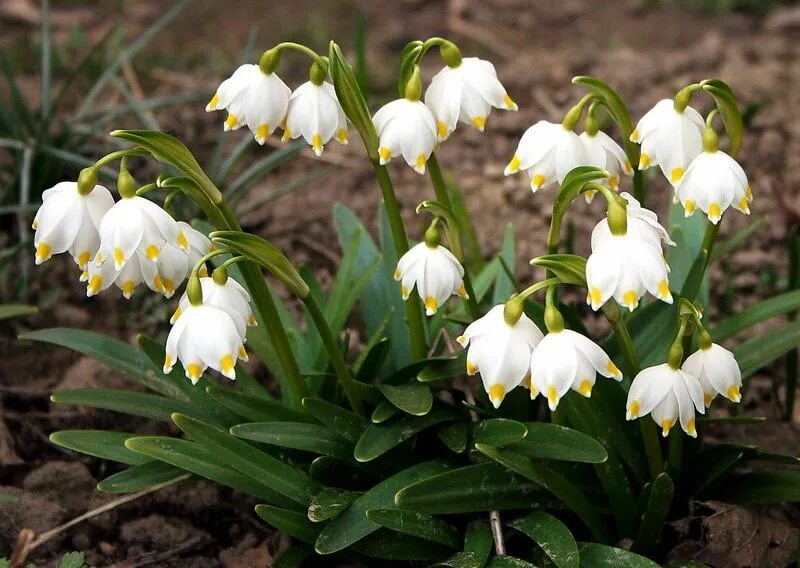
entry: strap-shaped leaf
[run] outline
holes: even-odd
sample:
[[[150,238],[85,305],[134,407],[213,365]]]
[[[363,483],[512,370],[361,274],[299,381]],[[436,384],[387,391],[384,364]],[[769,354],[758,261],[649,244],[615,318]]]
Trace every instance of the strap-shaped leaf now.
[[[711,331],[712,336],[716,342],[721,342],[740,333],[753,326],[774,317],[800,309],[800,290],[794,290],[773,297],[753,305],[730,317],[718,323]]]
[[[474,520],[468,523],[465,534],[463,551],[476,555],[481,567],[486,564],[495,547],[494,538],[490,524],[485,520]]]
[[[580,256],[571,254],[551,254],[532,259],[530,263],[535,266],[541,267],[553,273],[562,283],[575,285],[586,287],[586,259]]]
[[[315,550],[320,554],[330,554],[347,548],[380,528],[377,524],[369,520],[366,516],[366,512],[371,509],[395,509],[395,494],[401,489],[420,480],[437,474],[447,470],[449,466],[443,461],[431,461],[418,464],[382,481],[356,500],[349,508],[338,516],[322,530],[315,544]]]
[[[443,561],[431,566],[431,568],[483,568],[484,564],[476,554],[472,552],[460,552]]]
[[[734,94],[731,88],[724,82],[718,79],[702,81],[703,89],[714,97],[730,141],[730,154],[735,157],[738,153],[741,146],[744,131],[743,120]]]
[[[312,418],[284,406],[277,402],[253,396],[227,388],[214,385],[210,385],[205,389],[211,397],[231,411],[247,419],[255,421],[298,421],[309,422]]]
[[[244,441],[192,418],[179,414],[174,414],[172,418],[174,423],[183,431],[238,471],[280,494],[305,507],[310,503],[312,495],[317,492],[318,488],[305,473],[260,450]]]
[[[528,430],[527,426],[523,423],[509,419],[499,418],[497,419],[489,419],[483,420],[475,424],[473,430],[473,439],[475,443],[479,443],[501,447],[521,441],[527,436]]]
[[[355,443],[358,441],[368,424],[366,420],[360,416],[341,407],[318,398],[311,397],[307,397],[302,400],[303,407],[307,409],[312,416],[321,423],[348,441]]]
[[[459,454],[465,452],[468,446],[469,432],[469,425],[464,422],[457,422],[440,428],[437,434],[440,440],[453,452]]]
[[[421,382],[433,382],[448,379],[459,376],[463,376],[466,372],[466,351],[461,351],[454,356],[429,360],[428,364],[417,374],[417,380]]]
[[[550,498],[540,485],[532,482],[500,465],[493,462],[487,462],[454,470],[421,480],[400,490],[394,500],[400,508],[435,514],[449,514],[538,507],[548,502]]]
[[[132,493],[156,485],[187,476],[187,471],[159,461],[150,461],[140,465],[136,465],[108,477],[98,483],[97,488],[101,491],[112,493]]]
[[[488,568],[538,568],[534,564],[516,557],[508,556],[498,556],[493,559]]]
[[[82,388],[65,391],[57,391],[51,395],[51,400],[56,403],[77,405],[109,410],[142,417],[165,421],[171,421],[171,414],[175,412],[198,415],[198,409],[190,403],[147,393],[140,393],[118,389],[96,388]]]
[[[346,116],[353,124],[364,141],[365,147],[371,159],[377,161],[378,139],[372,119],[363,94],[351,66],[336,43],[331,41],[329,47],[329,73],[338,99]]]
[[[561,475],[556,473],[543,465],[506,449],[501,449],[476,443],[476,448],[482,453],[515,472],[533,481],[546,489],[559,499],[580,518],[598,540],[608,542],[610,538],[607,526],[598,513],[596,505],[589,500],[581,490]]]
[[[577,543],[568,528],[557,518],[540,510],[525,517],[512,521],[509,525],[522,532],[531,538],[547,556],[557,568],[579,568],[579,555]]]
[[[256,513],[265,521],[279,531],[295,538],[302,542],[313,545],[320,533],[321,527],[311,522],[306,515],[301,512],[263,504],[255,506]]]
[[[742,459],[744,455],[744,449],[736,446],[721,444],[707,447],[700,453],[692,467],[692,472],[691,481],[694,488],[693,494],[698,494],[716,480],[732,470]]]
[[[800,472],[792,471],[757,470],[751,472],[727,476],[722,478],[707,490],[706,494],[711,498],[738,505],[746,506],[760,504],[771,504],[795,502],[800,502]]]
[[[312,461],[308,470],[310,478],[321,485],[336,487],[354,490],[360,490],[375,483],[376,478],[363,467],[351,460],[345,461],[329,456],[319,456]]]
[[[421,417],[404,415],[385,423],[379,424],[370,424],[362,434],[355,446],[354,455],[357,461],[366,462],[376,459],[403,442],[411,438],[420,432],[437,424],[457,419],[460,415],[455,411],[446,407],[433,408],[427,415]]]
[[[189,400],[179,387],[158,374],[152,373],[154,367],[145,355],[123,341],[98,333],[84,330],[67,328],[53,328],[35,331],[20,335],[20,339],[44,342],[53,344],[68,348],[86,355],[111,368],[122,372],[132,379],[146,387],[163,395],[182,400]]]
[[[347,509],[361,494],[360,492],[351,491],[335,488],[325,488],[314,497],[308,508],[307,517],[313,522],[322,522],[334,518],[343,511]]]
[[[422,416],[426,414],[431,410],[433,403],[433,396],[429,387],[422,384],[412,384],[402,385],[394,385],[386,384],[378,385],[378,388],[388,401],[402,411],[415,416]]]
[[[644,557],[626,550],[605,545],[592,543],[592,544],[583,544],[580,550],[581,568],[609,568],[613,566],[615,568],[660,568],[658,564]]]
[[[397,407],[387,400],[383,400],[377,405],[373,411],[370,419],[372,423],[379,424],[384,422],[397,415],[400,411],[398,407]]]
[[[446,557],[453,550],[444,546],[425,539],[398,533],[387,529],[382,528],[353,544],[352,549],[360,554],[373,558],[398,562],[426,562],[435,561]]]
[[[141,465],[152,460],[127,448],[124,443],[128,438],[137,436],[137,434],[112,431],[92,430],[72,430],[55,432],[50,435],[50,441],[60,446],[89,455],[130,465]]]
[[[240,491],[282,506],[292,506],[293,502],[267,487],[240,473],[212,452],[195,442],[176,438],[159,436],[140,436],[130,438],[125,442],[126,447],[137,454],[163,462]]]
[[[603,463],[607,458],[607,453],[603,445],[587,434],[557,424],[537,422],[529,422],[524,424],[527,429],[527,436],[523,439],[508,446],[509,450],[520,455],[534,459],[547,459],[588,463]],[[488,443],[476,439],[476,443]]]
[[[368,519],[384,527],[400,533],[425,539],[453,548],[460,548],[462,537],[458,530],[448,523],[428,514],[410,511],[391,509],[373,509],[366,512]]]
[[[344,460],[352,459],[353,444],[321,425],[296,422],[284,422],[270,421],[266,422],[245,423],[230,428],[230,433],[237,437],[280,447],[290,448],[338,458]]]
[[[742,376],[746,377],[793,349],[797,348],[800,344],[800,321],[794,321],[772,329],[770,333],[757,336],[738,345],[732,350],[742,372]]]
[[[0,320],[23,316],[34,314],[38,312],[38,308],[32,305],[14,304],[2,304],[0,307]]]
[[[639,532],[632,548],[634,551],[644,554],[652,554],[661,536],[662,528],[670,509],[674,492],[674,486],[670,477],[665,471],[655,478],[651,485],[647,502],[639,528]]]

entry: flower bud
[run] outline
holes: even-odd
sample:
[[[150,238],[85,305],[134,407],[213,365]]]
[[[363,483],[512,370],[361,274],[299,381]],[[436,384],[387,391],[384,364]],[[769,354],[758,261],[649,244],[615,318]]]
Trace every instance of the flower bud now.
[[[460,49],[452,42],[445,40],[440,44],[440,54],[441,58],[448,67],[455,68],[460,66],[462,62],[462,55]]]
[[[77,186],[78,193],[81,195],[88,195],[94,188],[98,180],[98,170],[94,167],[88,167],[81,170],[81,171],[78,177]]]

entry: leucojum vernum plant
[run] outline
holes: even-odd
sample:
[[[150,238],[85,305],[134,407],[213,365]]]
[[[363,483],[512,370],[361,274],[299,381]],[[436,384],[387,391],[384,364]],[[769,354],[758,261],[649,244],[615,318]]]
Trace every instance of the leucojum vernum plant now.
[[[319,156],[332,141],[346,145],[351,129],[361,138],[382,195],[377,244],[350,210],[337,205],[333,216],[344,256],[327,293],[310,269],[297,266],[267,240],[244,231],[225,199],[184,144],[165,133],[138,129],[111,132],[132,146],[103,156],[77,178],[47,190],[34,223],[36,264],[68,251],[92,296],[118,288],[126,299],[143,287],[178,300],[165,343],[140,335],[137,347],[88,330],[47,329],[24,337],[73,348],[123,372],[152,392],[93,388],[56,392],[52,400],[173,422],[183,433],[173,437],[102,431],[54,432],[54,443],[128,466],[99,483],[104,491],[123,493],[190,478],[206,478],[258,499],[257,515],[293,540],[276,565],[292,566],[311,555],[334,555],[372,567],[380,559],[450,567],[515,566],[655,566],[680,535],[667,522],[687,515],[693,499],[748,504],[797,499],[800,480],[796,471],[751,466],[754,461],[793,463],[797,460],[746,446],[704,442],[703,429],[709,422],[752,423],[761,419],[738,414],[748,376],[796,346],[798,334],[755,335],[729,349],[721,345],[754,324],[799,307],[779,298],[709,320],[707,272],[716,252],[731,253],[748,232],[716,243],[722,218],[751,212],[752,190],[738,158],[744,126],[732,89],[716,78],[693,83],[657,103],[635,126],[622,99],[610,86],[591,76],[572,80],[585,93],[558,123],[540,120],[524,132],[504,174],[524,173],[535,199],[553,202],[549,233],[524,287],[514,276],[514,233],[509,228],[497,258],[485,259],[458,185],[443,174],[435,153],[440,144],[456,144],[458,128],[486,128],[492,112],[518,110],[489,61],[466,56],[448,39],[410,42],[401,53],[398,98],[371,114],[350,65],[333,41],[327,56],[295,43],[280,43],[221,83],[205,110],[226,112],[224,131],[248,128],[259,145],[281,128],[284,140],[302,137]],[[433,194],[416,209],[430,221],[424,233],[408,238],[388,166],[401,160],[430,180]],[[585,207],[578,196],[604,201],[605,213],[592,230],[589,258],[570,253],[560,242],[567,213]],[[669,232],[651,209],[646,183],[659,169],[675,192]],[[276,74],[285,50],[299,50],[311,59],[309,80],[292,91]],[[140,186],[128,168],[147,156],[175,170]],[[174,219],[171,201],[190,198],[203,210],[206,220]],[[238,363],[256,356],[280,393],[277,397]],[[580,315],[590,311],[601,313],[611,330],[607,338],[588,333]],[[119,162],[116,198],[97,182],[97,169]],[[283,286],[302,306],[303,322],[297,320],[270,287]],[[423,58],[438,55],[444,67],[425,85],[420,69]]]

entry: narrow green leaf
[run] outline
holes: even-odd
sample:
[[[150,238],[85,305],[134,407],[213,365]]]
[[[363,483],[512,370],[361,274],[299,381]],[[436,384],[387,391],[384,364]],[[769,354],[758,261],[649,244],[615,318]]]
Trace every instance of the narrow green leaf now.
[[[484,564],[475,553],[469,552],[460,552],[443,561],[431,566],[431,568],[483,568]]]
[[[693,464],[691,482],[694,489],[693,494],[698,494],[706,488],[717,479],[723,475],[731,471],[742,459],[744,455],[743,448],[735,446],[719,444],[705,448],[704,451],[700,452],[695,463]]]
[[[530,537],[542,550],[557,568],[579,568],[579,554],[577,544],[569,529],[557,518],[549,514],[537,511],[523,518],[512,521],[509,525]]]
[[[321,530],[321,526],[313,524],[303,513],[295,511],[267,505],[261,504],[255,507],[256,513],[265,521],[279,531],[308,544],[313,544],[316,540]]]
[[[359,541],[368,535],[378,530],[380,526],[365,517],[368,510],[381,508],[390,509],[395,508],[395,494],[404,487],[422,479],[438,474],[448,469],[448,465],[441,461],[432,461],[418,464],[382,481],[356,500],[349,508],[338,516],[322,530],[315,544],[315,550],[320,554],[330,554],[344,549]]]
[[[719,343],[742,332],[755,325],[772,318],[781,315],[800,309],[800,290],[794,290],[773,297],[748,307],[735,315],[721,321],[711,330],[712,338]]]
[[[592,543],[583,545],[580,550],[580,568],[659,568],[659,565],[649,559],[626,550],[605,545]]]
[[[734,475],[725,476],[707,490],[707,495],[711,498],[738,505],[746,506],[760,504],[770,504],[800,502],[800,472],[793,471],[758,470],[750,472]]]
[[[524,424],[527,429],[527,436],[522,440],[508,446],[509,450],[523,456],[534,459],[545,459],[591,463],[602,463],[607,459],[608,455],[603,445],[587,434],[557,424],[537,422],[529,422]],[[475,440],[479,443],[487,443]]]
[[[420,538],[402,534],[382,528],[353,544],[353,550],[365,556],[385,560],[400,562],[434,562],[447,556],[452,550],[439,544]]]
[[[551,254],[532,259],[531,264],[545,269],[553,273],[562,283],[575,285],[586,287],[586,259],[580,256],[571,254]]]
[[[60,446],[89,455],[130,465],[139,465],[150,461],[150,459],[140,454],[130,450],[125,445],[125,440],[138,434],[111,431],[93,430],[71,430],[55,432],[50,435],[50,441]]]
[[[518,558],[510,556],[496,556],[489,565],[489,568],[537,568],[534,564]]]
[[[499,257],[506,266],[513,268],[516,263],[516,241],[514,229],[512,224],[508,223],[504,232]],[[507,274],[505,270],[498,271],[494,284],[494,288],[492,298],[493,305],[506,302],[514,291],[514,283],[511,277]]]
[[[38,308],[32,305],[14,304],[0,304],[0,320],[23,316],[31,315],[38,312]]]
[[[312,461],[308,470],[310,478],[321,485],[336,487],[354,490],[360,490],[364,487],[374,485],[375,479],[363,467],[351,460],[345,461],[328,456],[319,456]]]
[[[314,418],[348,441],[355,443],[357,442],[368,425],[367,421],[356,414],[336,405],[318,398],[308,397],[303,399],[302,404]]]
[[[453,548],[461,548],[461,535],[455,527],[429,514],[393,509],[373,509],[366,512],[368,519],[384,527],[400,533],[425,539]]]
[[[475,423],[473,431],[473,438],[474,442],[499,447],[503,447],[516,442],[519,442],[525,438],[528,432],[528,428],[523,423],[508,419],[499,418],[497,419],[488,419]]]
[[[313,497],[308,509],[307,516],[313,522],[320,522],[335,518],[343,511],[347,509],[362,493],[335,488],[326,488]]]
[[[374,409],[371,416],[371,422],[375,424],[379,424],[384,422],[397,415],[400,411],[398,408],[387,400],[383,400]]]
[[[439,358],[434,360],[430,360],[425,367],[417,375],[417,380],[424,383],[448,379],[466,374],[466,351],[462,351],[454,356],[445,358]]]
[[[180,478],[188,474],[184,470],[159,461],[151,461],[140,465],[136,465],[108,477],[98,483],[97,488],[101,491],[111,493],[132,493],[156,485]]]
[[[549,497],[539,484],[533,483],[502,466],[493,462],[487,462],[454,470],[424,479],[399,491],[395,499],[398,506],[405,509],[436,514],[451,514],[537,507],[549,501]]]
[[[171,414],[175,412],[184,412],[188,414],[197,414],[197,408],[186,402],[146,393],[141,393],[117,389],[97,388],[84,388],[65,391],[57,391],[51,395],[51,400],[56,403],[78,405],[108,410],[165,421],[171,421]]]
[[[656,477],[651,486],[648,499],[640,525],[638,535],[631,550],[644,554],[653,554],[661,536],[663,525],[671,508],[674,491],[674,485],[670,477],[665,471]]]
[[[300,568],[303,562],[313,553],[313,549],[307,545],[295,542],[295,543],[290,544],[289,548],[280,554],[275,560],[272,568]]]
[[[468,523],[465,534],[463,550],[468,553],[474,554],[477,558],[481,567],[486,564],[495,547],[491,525],[486,520],[474,520]]]
[[[247,419],[257,421],[310,421],[309,417],[286,407],[277,402],[253,396],[227,388],[213,385],[209,385],[206,389],[207,393],[215,400],[231,411]]]
[[[352,444],[324,426],[297,422],[283,422],[271,421],[240,424],[230,428],[230,433],[237,437],[280,447],[290,448],[338,458],[344,460],[352,459]]]
[[[437,434],[440,440],[453,452],[459,454],[465,452],[467,448],[469,435],[469,425],[464,422],[457,422],[440,428]]]
[[[730,154],[735,157],[738,153],[742,142],[744,129],[742,117],[735,96],[729,86],[721,80],[715,79],[703,81],[703,89],[713,96],[715,100],[727,132],[730,143]]]
[[[176,425],[187,434],[241,473],[295,502],[307,507],[311,500],[312,494],[316,492],[316,486],[305,473],[287,464],[243,441],[227,433],[184,415],[174,414],[172,418]]]
[[[800,343],[800,321],[793,321],[772,329],[769,333],[754,337],[738,345],[732,350],[742,372],[742,376],[746,377],[783,355],[790,350],[797,348]]]
[[[387,399],[391,403],[399,409],[411,415],[420,416],[426,415],[431,409],[433,404],[433,396],[429,387],[423,384],[413,384],[395,385],[384,384],[378,385],[378,389]]]
[[[436,407],[423,417],[404,415],[383,424],[370,424],[359,438],[353,454],[358,462],[366,462],[376,459],[403,442],[411,438],[420,432],[437,424],[457,419],[460,415],[455,411],[446,407]]]

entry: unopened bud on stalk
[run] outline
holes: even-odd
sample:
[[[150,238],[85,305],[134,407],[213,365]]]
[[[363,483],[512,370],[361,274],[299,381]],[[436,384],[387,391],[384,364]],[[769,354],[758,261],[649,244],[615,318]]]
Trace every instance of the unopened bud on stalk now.
[[[79,174],[77,184],[77,190],[80,195],[88,195],[94,188],[97,184],[98,178],[98,170],[94,167],[86,167]]]

